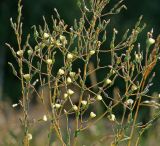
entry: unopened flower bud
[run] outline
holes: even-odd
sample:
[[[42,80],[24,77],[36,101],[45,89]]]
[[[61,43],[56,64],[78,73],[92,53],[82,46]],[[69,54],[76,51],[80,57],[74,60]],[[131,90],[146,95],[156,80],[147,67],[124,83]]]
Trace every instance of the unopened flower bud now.
[[[95,54],[95,50],[92,50],[88,53],[91,55]]]
[[[96,116],[97,115],[93,112],[90,113],[90,118],[95,118]]]
[[[33,50],[29,49],[27,52],[30,57],[33,53]]]
[[[148,100],[147,100],[142,103],[148,104],[151,102]]]
[[[86,100],[82,100],[81,103],[84,107],[85,106],[87,105],[87,101]]]
[[[105,81],[106,85],[111,84],[113,82],[109,79],[106,79]]]
[[[72,80],[69,76],[67,79],[67,83],[71,83],[72,81]]]
[[[17,50],[17,55],[21,57],[22,57],[24,52],[22,51],[24,50],[19,50],[18,52]]]
[[[55,104],[55,106],[58,110],[61,106],[61,104],[57,104],[59,103]]]
[[[115,74],[115,70],[113,69],[110,70],[111,74]]]
[[[13,104],[12,106],[13,108],[18,106],[17,102],[16,104]]]
[[[136,91],[138,89],[136,85],[134,85],[136,84],[132,85],[131,89],[132,91]]]
[[[58,74],[60,75],[64,75],[65,71],[63,69],[59,69]]]
[[[44,43],[40,43],[41,50],[42,49],[47,45]]]
[[[62,41],[66,39],[66,37],[62,35],[60,35],[60,40]]]
[[[53,45],[55,43],[55,39],[52,37],[51,36],[50,40]]]
[[[142,55],[140,54],[135,54],[135,58],[136,62],[140,63],[142,60]]]
[[[67,42],[66,37],[62,35],[60,35],[60,39],[64,46],[65,44],[66,46]]]
[[[76,76],[75,75],[75,72],[71,72],[68,74],[72,77]]]
[[[47,121],[47,116],[45,114],[43,117],[43,121]]]
[[[108,119],[111,121],[115,121],[116,119],[115,115],[113,114],[112,114],[108,116]]]
[[[131,105],[135,102],[131,99],[129,99],[124,103],[128,106],[129,105]]]
[[[28,132],[27,137],[28,140],[32,140],[32,135],[33,134],[29,133]]]
[[[72,107],[74,111],[77,111],[78,109],[79,108],[75,105],[72,106],[74,107]]]
[[[51,65],[53,63],[52,59],[47,59],[47,61],[46,61],[48,65]]]
[[[118,31],[114,28],[113,30],[115,34],[118,34]]]
[[[102,96],[101,95],[97,95],[96,98],[98,101],[102,100]]]
[[[147,41],[147,45],[149,46],[155,43],[155,40],[152,38],[148,38]]]
[[[44,33],[43,35],[44,39],[48,39],[49,38],[49,34],[48,33]]]
[[[67,92],[69,95],[73,95],[74,93],[74,91],[70,89],[69,88]]]
[[[58,47],[60,47],[62,45],[58,39],[55,43],[57,46]]]
[[[33,48],[37,51],[39,50],[39,46],[37,45]]]
[[[26,81],[30,81],[31,78],[30,74],[24,74],[23,77]]]
[[[70,53],[67,54],[67,59],[72,60],[73,59],[73,55]]]
[[[64,93],[64,97],[63,95],[64,99],[67,99],[68,95],[67,93]]]
[[[97,46],[100,47],[101,45],[101,41],[97,41]]]

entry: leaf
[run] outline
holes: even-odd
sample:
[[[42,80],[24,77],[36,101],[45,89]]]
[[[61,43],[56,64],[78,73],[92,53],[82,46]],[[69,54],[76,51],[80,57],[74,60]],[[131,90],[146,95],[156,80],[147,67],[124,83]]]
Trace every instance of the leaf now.
[[[16,76],[17,76],[17,72],[14,67],[12,63],[8,62],[8,64],[12,69],[13,74]]]
[[[125,41],[128,35],[129,29],[127,29],[122,38],[122,41]]]
[[[17,56],[16,57],[16,52],[14,50],[10,45],[11,44],[6,43],[5,42],[6,46],[8,46],[11,51],[13,56],[16,58]]]

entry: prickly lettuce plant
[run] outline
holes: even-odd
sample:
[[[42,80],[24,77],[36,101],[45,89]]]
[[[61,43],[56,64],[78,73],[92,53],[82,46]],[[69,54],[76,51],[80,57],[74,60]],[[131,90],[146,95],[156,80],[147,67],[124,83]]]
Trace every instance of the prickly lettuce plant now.
[[[22,21],[22,9],[21,0],[19,0],[18,7],[18,15],[16,23],[11,18],[11,25],[15,33],[17,40],[17,48],[13,48],[7,44],[18,64],[17,70],[12,63],[9,63],[13,71],[13,74],[21,81],[21,91],[22,97],[18,104],[13,104],[14,107],[19,104],[23,112],[21,119],[21,123],[24,131],[23,142],[23,146],[29,146],[32,138],[30,118],[29,111],[31,99],[30,94],[35,92],[46,112],[41,120],[45,122],[49,122],[48,129],[48,146],[52,140],[52,133],[56,134],[56,138],[60,145],[67,146],[78,146],[79,135],[101,120],[107,118],[107,122],[113,123],[113,139],[110,144],[113,146],[124,145],[130,146],[133,145],[138,146],[141,138],[146,129],[150,127],[155,120],[159,118],[160,112],[158,111],[146,125],[141,125],[137,123],[139,112],[141,106],[150,106],[159,109],[159,104],[148,100],[144,102],[143,98],[155,98],[148,95],[148,92],[155,74],[152,71],[158,60],[159,55],[160,37],[153,39],[153,31],[148,32],[146,39],[146,48],[141,48],[141,45],[137,41],[138,36],[145,27],[145,24],[141,24],[142,16],[132,29],[126,31],[119,42],[117,42],[118,31],[114,29],[111,37],[107,35],[108,29],[108,25],[110,22],[109,16],[117,14],[123,9],[126,9],[126,6],[122,4],[123,0],[119,1],[113,8],[105,12],[110,0],[91,0],[87,2],[80,0],[77,3],[81,12],[81,19],[75,19],[73,26],[67,25],[55,9],[56,16],[51,16],[52,28],[49,27],[44,17],[44,26],[32,26],[33,35],[28,34],[27,37],[23,36]],[[114,86],[116,80],[121,80],[124,85],[124,92],[120,92],[117,88],[115,97],[110,97],[108,93],[110,88]],[[62,64],[57,70],[57,54],[61,57]],[[74,69],[72,65],[78,62],[82,62],[83,67]],[[98,72],[106,72],[102,80],[97,79]],[[69,121],[72,114],[73,118],[74,128],[69,127]],[[48,97],[44,96],[43,86],[48,87]],[[107,65],[101,64],[102,56],[106,56]],[[113,111],[120,110],[121,107],[122,114],[116,115]],[[87,79],[91,79],[91,85],[87,86]],[[134,135],[139,128],[139,136]],[[30,39],[34,39],[34,43],[30,44]],[[35,88],[38,83],[40,91]],[[75,93],[77,102],[74,101]],[[108,38],[112,38],[109,44]],[[75,88],[78,89],[78,94],[76,93]],[[48,99],[49,103],[45,101]],[[65,124],[65,130],[63,128]],[[63,126],[62,125],[63,118]]]

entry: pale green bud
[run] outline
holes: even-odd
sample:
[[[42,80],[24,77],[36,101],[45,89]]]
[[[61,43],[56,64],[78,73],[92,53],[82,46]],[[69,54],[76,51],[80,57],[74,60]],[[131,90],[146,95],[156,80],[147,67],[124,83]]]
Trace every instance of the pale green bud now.
[[[82,100],[81,103],[84,107],[85,106],[87,105],[87,101],[86,100]]]
[[[26,81],[30,81],[31,78],[30,74],[24,74],[23,77]]]
[[[30,57],[33,53],[33,50],[29,49],[27,52]]]
[[[47,121],[47,116],[45,114],[43,117],[43,121]]]
[[[65,71],[63,69],[59,69],[58,74],[60,75],[64,75]]]
[[[76,73],[75,72],[71,72],[68,74],[72,77],[74,77]]]
[[[72,107],[74,111],[77,111],[78,109],[79,108],[75,105],[72,106],[74,107]]]
[[[90,55],[94,55],[95,54],[95,50],[91,50],[89,53]]]
[[[97,95],[96,98],[98,101],[102,100],[102,96],[101,95]]]
[[[49,38],[49,34],[48,33],[44,33],[43,35],[44,39],[48,39]]]
[[[72,80],[69,76],[67,79],[67,83],[71,83],[72,81]]]
[[[108,85],[112,83],[113,82],[109,79],[106,79],[105,81],[106,85]]]
[[[73,59],[73,55],[70,53],[67,54],[67,59],[72,60]]]
[[[90,118],[95,118],[96,116],[97,115],[93,112],[90,113]]]
[[[17,55],[21,57],[22,57],[24,52],[22,51],[24,50],[19,50],[18,52],[17,50]]]
[[[73,95],[74,93],[74,91],[70,89],[69,88],[67,92],[69,95]]]
[[[114,122],[116,119],[115,115],[113,114],[109,115],[108,118],[109,120]]]
[[[152,38],[148,38],[147,42],[149,46],[150,45],[151,45],[155,43],[155,40]]]
[[[27,137],[28,140],[32,140],[32,135],[33,134],[29,133],[28,132]]]
[[[47,59],[47,61],[46,61],[48,65],[51,65],[53,63],[52,59]]]
[[[136,84],[132,85],[131,89],[132,91],[136,91],[138,89],[136,85],[134,85]]]

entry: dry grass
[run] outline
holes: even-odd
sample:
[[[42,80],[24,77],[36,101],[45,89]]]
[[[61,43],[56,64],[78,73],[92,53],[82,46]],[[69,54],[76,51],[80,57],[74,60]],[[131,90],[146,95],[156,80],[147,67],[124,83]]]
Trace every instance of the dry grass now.
[[[19,118],[21,117],[23,113],[22,114],[21,110],[17,110],[11,107],[13,106],[7,102],[0,102],[0,145],[3,146],[15,146],[22,145],[23,133],[23,129],[21,126]],[[79,137],[79,141],[76,146],[110,146],[112,142],[114,139],[114,134],[115,124],[114,122],[112,123],[107,120],[109,119],[105,117],[95,125],[93,125],[86,131],[82,133],[80,133]],[[31,141],[31,146],[45,146],[48,142],[48,135],[49,123],[44,123],[42,120],[39,124],[38,119],[41,119],[44,114],[43,107],[42,109],[40,103],[39,103],[37,104],[36,104],[30,108],[30,121],[34,122],[32,129],[30,129],[33,135],[33,139]],[[159,143],[158,143],[160,135],[159,133],[160,129],[160,120],[159,120],[152,126],[154,127],[149,130],[148,131],[144,138],[143,136],[142,142],[142,146],[159,146]],[[51,146],[60,146],[61,144],[55,139],[53,134],[53,137],[51,141]],[[73,125],[74,127],[74,119],[70,119],[70,126],[71,130]],[[63,117],[61,120],[61,124],[62,124],[66,121]],[[118,146],[123,146],[126,144],[124,143],[123,143]],[[62,126],[64,131],[65,131],[65,126]],[[136,135],[135,137],[137,137],[138,132]]]

